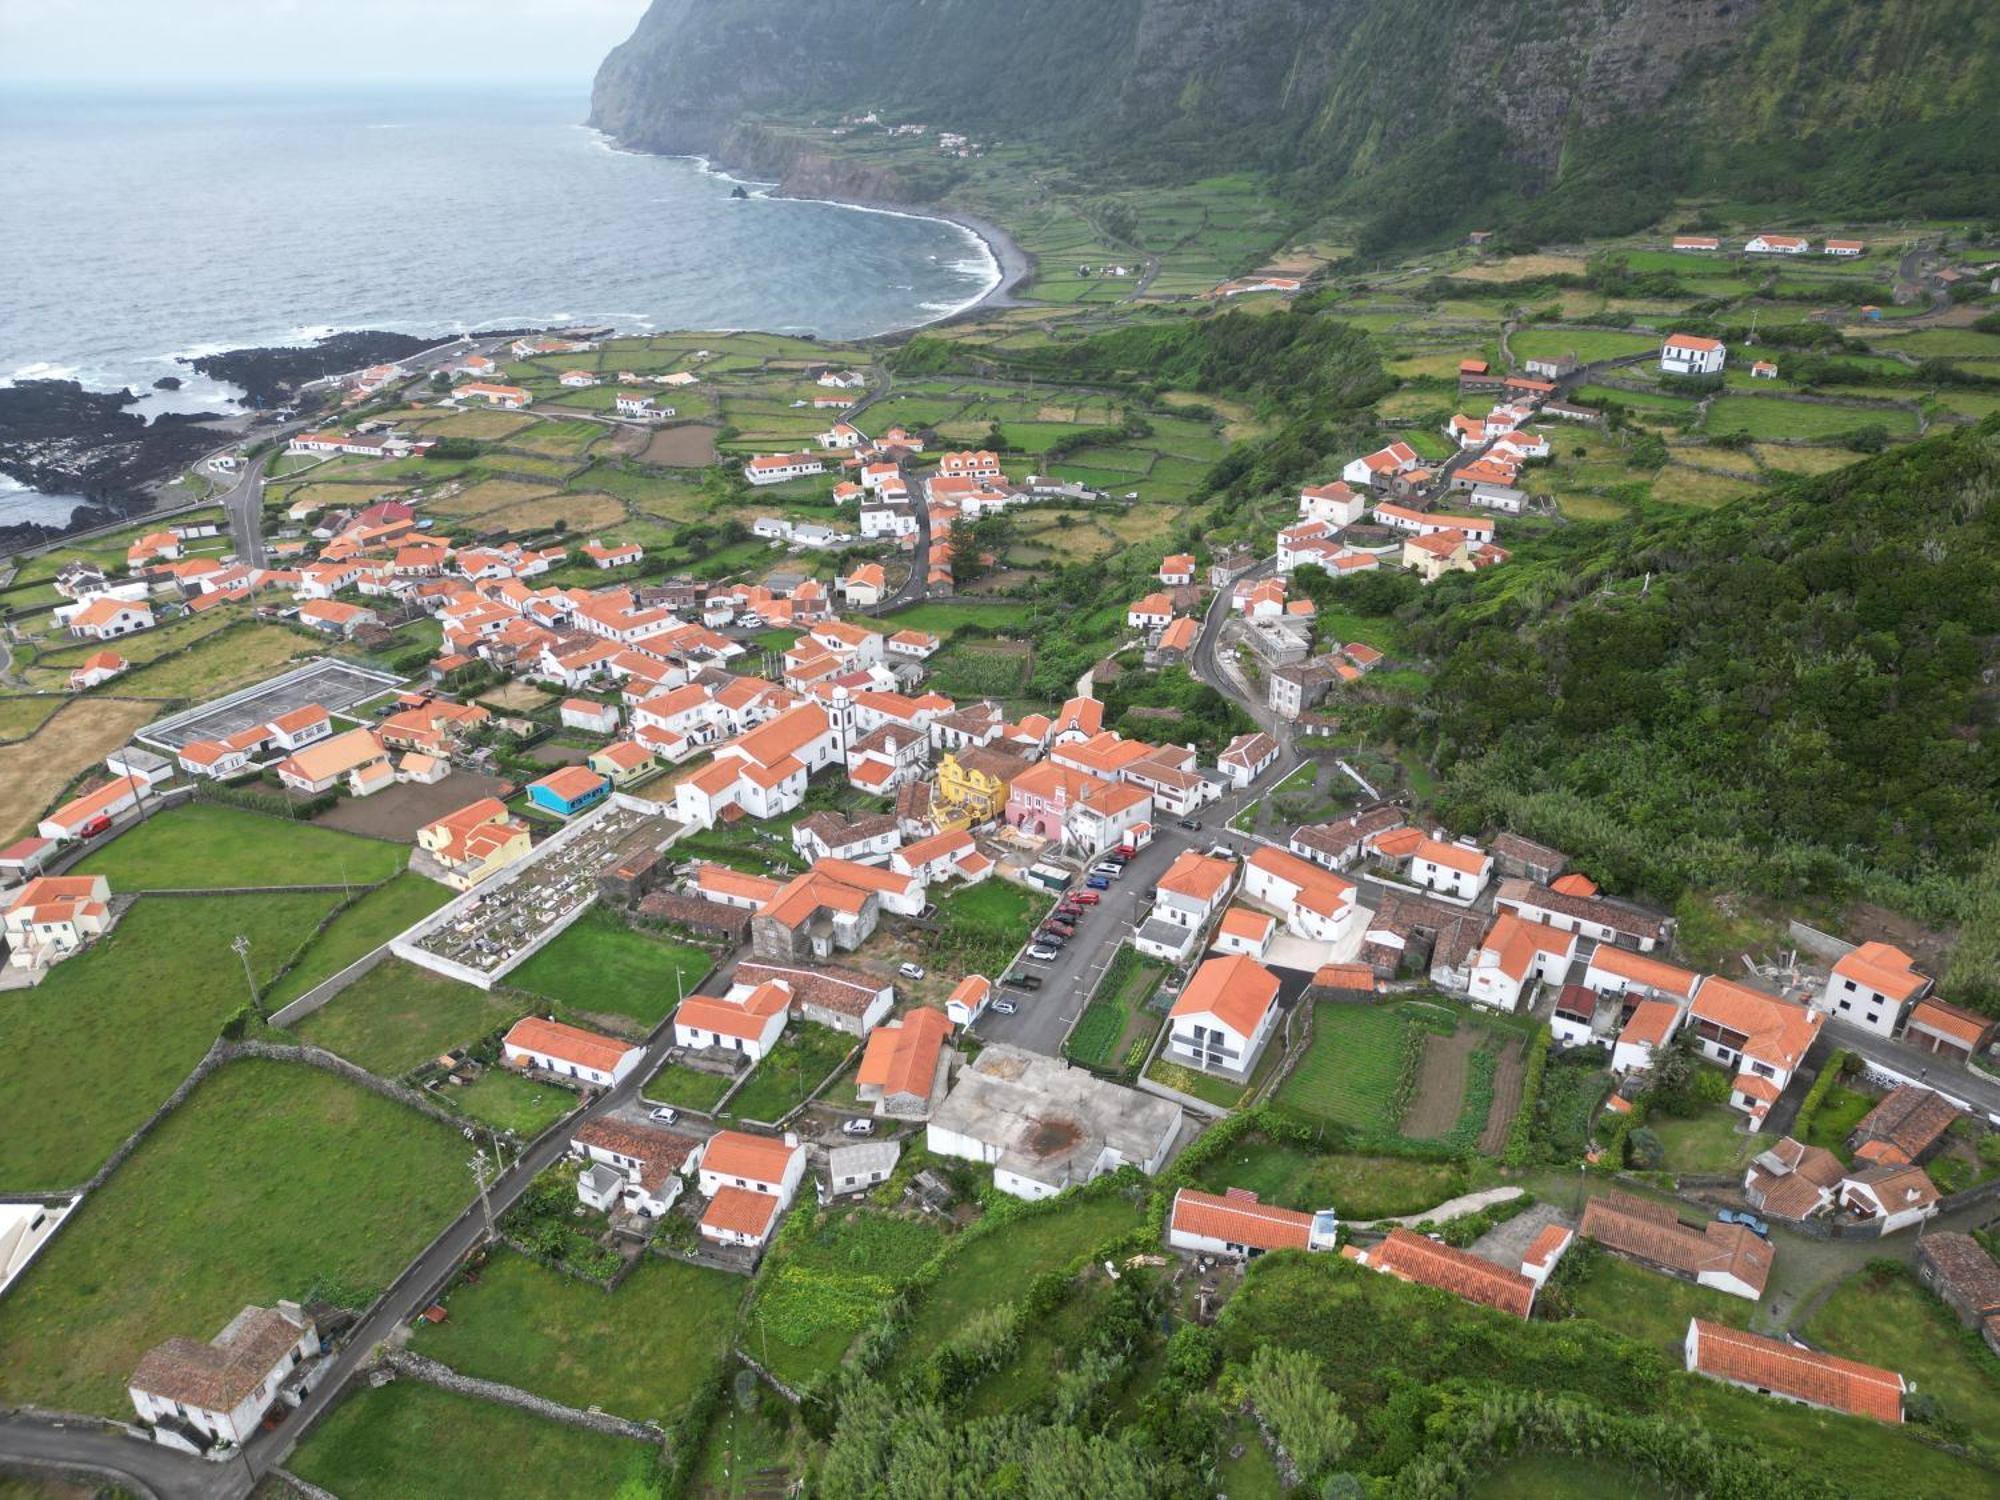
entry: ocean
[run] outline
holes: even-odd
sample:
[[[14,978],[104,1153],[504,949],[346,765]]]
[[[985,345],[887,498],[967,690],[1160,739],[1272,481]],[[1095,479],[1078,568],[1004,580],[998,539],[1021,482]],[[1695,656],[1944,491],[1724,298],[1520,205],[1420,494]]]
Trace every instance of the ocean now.
[[[474,328],[605,322],[627,331],[744,328],[852,339],[932,321],[979,299],[1000,277],[991,252],[970,230],[937,219],[761,196],[732,198],[735,181],[698,161],[627,154],[582,125],[589,101],[577,92],[388,92],[318,97],[271,93],[226,97],[14,91],[0,102],[0,260],[8,282],[0,323],[0,381],[72,377],[89,388],[145,391],[144,412],[230,410],[238,392],[196,376],[176,359],[240,347],[308,342],[326,332],[365,328],[443,335]],[[65,520],[73,502],[0,481],[0,522]],[[188,383],[180,392],[152,392],[153,381],[175,373]]]

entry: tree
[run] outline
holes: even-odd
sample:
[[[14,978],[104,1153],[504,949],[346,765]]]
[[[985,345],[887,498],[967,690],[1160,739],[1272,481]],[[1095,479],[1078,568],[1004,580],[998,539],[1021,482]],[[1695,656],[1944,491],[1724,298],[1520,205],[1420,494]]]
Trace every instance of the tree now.
[[[1255,1350],[1245,1383],[1245,1395],[1295,1464],[1302,1479],[1311,1481],[1327,1473],[1345,1454],[1355,1437],[1355,1424],[1344,1415],[1339,1397],[1326,1385],[1319,1360],[1308,1351],[1265,1344]]]

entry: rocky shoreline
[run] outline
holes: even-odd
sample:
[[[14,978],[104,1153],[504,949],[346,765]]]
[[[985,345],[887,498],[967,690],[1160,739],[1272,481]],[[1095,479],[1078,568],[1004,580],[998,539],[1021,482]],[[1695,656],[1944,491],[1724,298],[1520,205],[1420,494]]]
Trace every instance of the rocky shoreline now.
[[[239,349],[197,358],[188,363],[202,375],[240,387],[244,392],[242,404],[257,409],[290,403],[311,382],[378,364],[389,364],[439,344],[441,337],[424,338],[407,334],[368,330],[333,334],[307,346],[287,346]]]

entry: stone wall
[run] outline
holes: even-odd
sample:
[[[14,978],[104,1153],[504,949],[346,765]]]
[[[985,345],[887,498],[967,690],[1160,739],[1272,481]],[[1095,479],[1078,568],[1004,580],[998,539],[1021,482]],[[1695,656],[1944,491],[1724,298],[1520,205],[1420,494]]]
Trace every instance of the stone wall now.
[[[664,1453],[668,1447],[665,1433],[656,1425],[568,1406],[511,1386],[464,1375],[443,1364],[405,1349],[385,1351],[380,1363],[402,1376],[450,1391],[527,1411],[544,1418],[592,1431],[659,1445]]]

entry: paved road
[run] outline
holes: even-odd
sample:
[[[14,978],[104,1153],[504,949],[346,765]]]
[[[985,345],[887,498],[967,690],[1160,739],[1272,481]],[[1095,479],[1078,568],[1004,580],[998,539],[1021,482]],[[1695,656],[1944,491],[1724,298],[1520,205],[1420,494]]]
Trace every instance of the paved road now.
[[[2000,1084],[1981,1077],[1960,1065],[1903,1042],[1889,1040],[1836,1018],[1829,1020],[1824,1033],[1832,1045],[1846,1049],[1964,1101],[2000,1121]]]
[[[268,556],[262,532],[262,500],[264,472],[271,458],[280,450],[274,449],[247,463],[235,486],[221,498],[229,522],[233,548],[240,564],[260,568],[268,566]]]
[[[84,1471],[123,1486],[147,1500],[233,1500],[248,1493],[252,1484],[239,1462],[219,1466],[176,1453],[109,1428],[20,1414],[0,1414],[0,1470],[37,1476],[64,1476]]]

